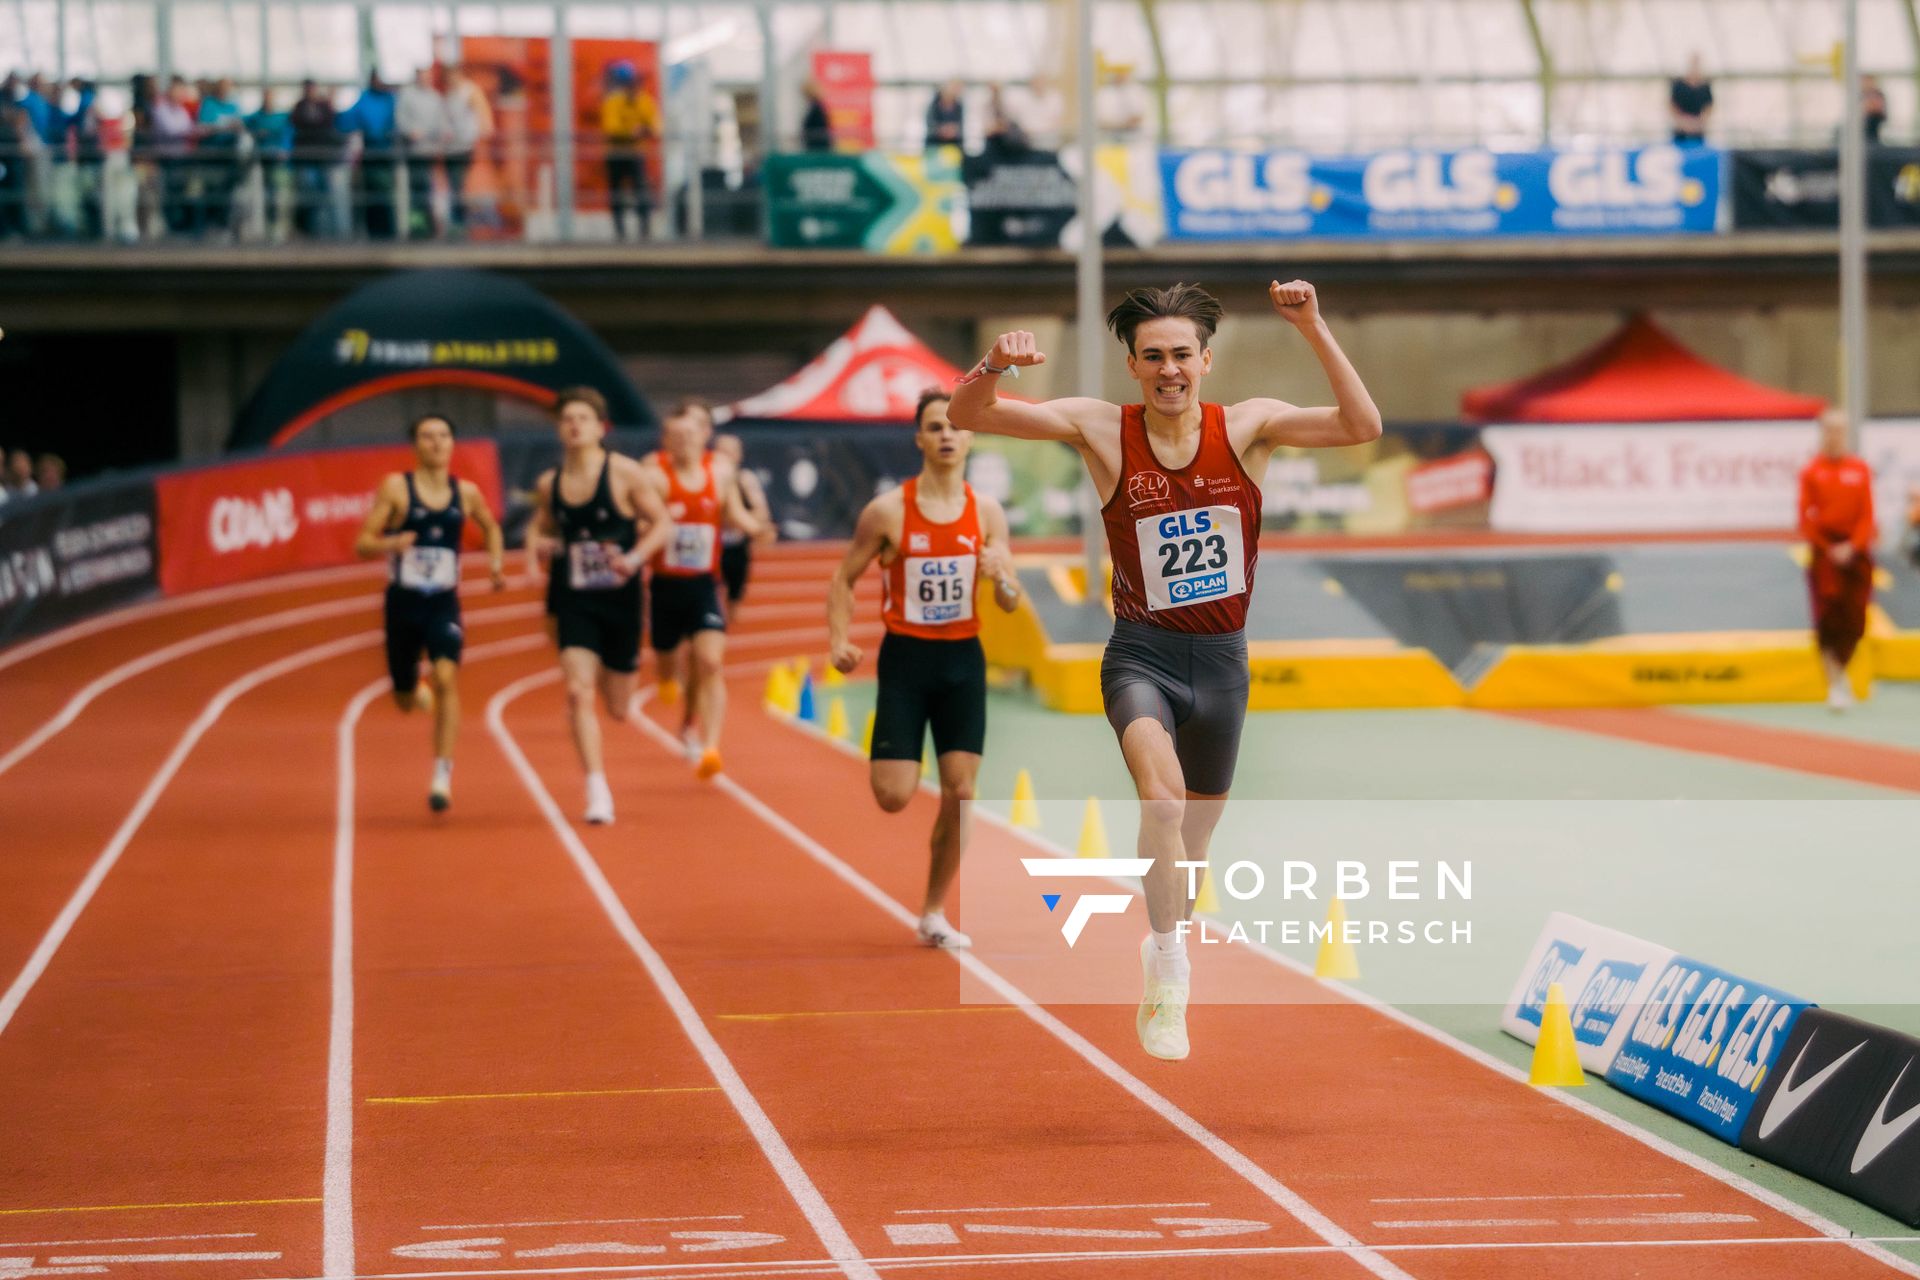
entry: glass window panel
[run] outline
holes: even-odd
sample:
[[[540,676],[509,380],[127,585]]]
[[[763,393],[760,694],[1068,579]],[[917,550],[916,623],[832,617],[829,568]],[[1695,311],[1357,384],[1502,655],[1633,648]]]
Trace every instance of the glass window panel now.
[[[499,10],[493,6],[463,5],[454,10],[457,29],[461,35],[499,35]]]
[[[567,11],[567,29],[570,35],[586,39],[612,39],[635,38],[633,11],[625,6],[594,4],[571,4]]]
[[[959,52],[958,12],[956,6],[936,0],[898,0],[890,6],[898,47],[898,66],[893,78],[924,81],[930,84],[961,76],[966,68]]]
[[[1562,76],[1589,75],[1596,66],[1587,4],[1577,0],[1535,0],[1534,7],[1542,38],[1558,74]]]
[[[876,88],[874,98],[876,141],[880,148],[890,150],[908,149],[919,145],[924,136],[924,121],[929,92],[922,88],[880,86]]]
[[[137,73],[151,71],[159,62],[155,8],[153,4],[105,2],[71,5],[68,10],[68,57],[73,73],[99,77],[104,80],[123,79]]]
[[[675,6],[670,12],[664,36],[666,43],[673,44],[683,40],[707,49],[705,56],[711,76],[719,83],[760,84],[763,67],[763,38],[758,16],[749,6],[712,4],[697,6]],[[793,122],[797,129],[797,113]]]
[[[1328,85],[1301,85],[1277,90],[1273,94],[1275,133],[1285,144],[1326,153],[1340,153],[1352,149],[1349,97],[1345,87]]]
[[[1862,0],[1859,8],[1860,54],[1862,70],[1871,72],[1912,75],[1915,57],[1911,28],[1902,0]],[[1908,115],[1894,112],[1891,94],[1888,108],[1895,119],[1910,119]]]
[[[1404,41],[1403,16],[1412,7],[1395,0],[1342,0],[1333,10],[1345,52],[1345,67],[1352,75],[1397,76],[1413,73],[1414,68],[1408,57]]]
[[[1887,98],[1889,118],[1882,135],[1884,142],[1910,143],[1916,136],[1916,108],[1920,101],[1920,95],[1911,76],[1887,80],[1883,86]]]
[[[1481,139],[1479,97],[1475,86],[1468,84],[1437,84],[1424,97],[1425,134],[1423,144],[1444,147],[1456,147],[1478,143]]]
[[[1219,55],[1223,75],[1236,78],[1263,79],[1275,72],[1280,52],[1272,19],[1273,5],[1265,3],[1242,3],[1237,0],[1217,0],[1212,6],[1215,28],[1218,33]]]
[[[383,78],[395,85],[411,83],[418,68],[432,65],[434,53],[431,11],[425,7],[383,4],[375,7],[372,13],[377,66]]]
[[[1470,74],[1476,66],[1470,46],[1470,35],[1462,5],[1456,0],[1434,0],[1413,10],[1432,19],[1419,28],[1419,39],[1408,42],[1422,52],[1428,70],[1435,76],[1455,76]]]
[[[236,61],[236,33],[227,13],[222,6],[200,3],[181,3],[173,5],[171,33],[172,45],[171,60],[174,71],[191,78],[232,72]]]
[[[1305,0],[1299,7],[1297,19],[1293,27],[1287,58],[1292,74],[1301,79],[1322,79],[1344,75],[1347,70],[1346,49],[1343,36],[1334,15],[1334,5],[1328,0]]]
[[[1768,0],[1712,0],[1711,21],[1721,55],[1720,67],[1730,71],[1780,71],[1794,63],[1794,52],[1788,45],[1781,15]]]
[[[827,47],[826,30],[826,12],[824,6],[812,4],[782,4],[773,10],[771,24],[775,48],[775,57],[783,62],[792,59],[806,60],[814,47]]]
[[[552,36],[554,29],[554,11],[551,7],[528,5],[507,5],[500,8],[500,35],[525,37]]]
[[[1214,20],[1215,6],[1204,1],[1172,0],[1154,7],[1163,51],[1167,60],[1170,79],[1206,79],[1226,75],[1225,48],[1230,42],[1225,28]]]
[[[1534,148],[1545,144],[1541,133],[1543,94],[1538,81],[1488,82],[1477,86],[1478,132],[1483,144],[1494,149],[1511,150]]]
[[[1532,76],[1538,73],[1538,59],[1523,11],[1517,0],[1460,0],[1458,4],[1475,70],[1484,75],[1499,76]]]
[[[346,4],[271,5],[268,10],[268,52],[271,76],[278,81],[295,81],[309,76],[321,81],[342,84],[358,81],[357,26],[354,10]]]
[[[829,44],[834,49],[864,51],[872,54],[874,73],[878,79],[889,79],[895,74],[884,5],[855,0],[851,3],[836,3],[832,5],[828,22]]]
[[[1685,58],[1663,44],[1650,21],[1647,0],[1598,0],[1594,6],[1591,36],[1599,69],[1610,74],[1644,74],[1670,77],[1682,68]]]
[[[1425,130],[1425,121],[1417,108],[1420,95],[1419,87],[1388,84],[1358,84],[1348,90],[1351,131],[1349,145],[1359,150],[1368,151],[1418,145]]]
[[[1040,5],[990,2],[964,5],[959,11],[962,33],[966,41],[966,65],[962,72],[970,78],[986,82],[1012,83],[1026,81],[1048,65],[1045,37],[1045,13]]]
[[[57,6],[47,0],[14,0],[9,4],[0,5],[0,66],[7,72],[56,74],[57,50]]]
[[[1647,19],[1662,47],[1667,50],[1674,73],[1685,66],[1689,56],[1700,54],[1709,75],[1727,68],[1716,32],[1716,25],[1709,13],[1709,5],[1702,0],[1662,0],[1647,10]]]
[[[1800,145],[1829,147],[1837,145],[1844,100],[1841,84],[1825,77],[1797,81],[1793,87],[1796,135],[1793,141]]]
[[[1118,3],[1102,2],[1094,5],[1094,25],[1096,49],[1100,57],[1109,63],[1133,66],[1135,78],[1143,82],[1153,78],[1159,72],[1154,62],[1151,43],[1141,7],[1136,3]]]
[[[1173,85],[1168,89],[1169,131],[1170,145],[1177,147],[1194,147],[1226,144],[1227,140],[1223,125],[1222,91],[1210,87]]]
[[[1716,104],[1709,130],[1711,140],[1720,145],[1747,145],[1770,146],[1793,144],[1801,135],[1805,126],[1803,104],[1793,82],[1785,79],[1722,80],[1715,85]]]

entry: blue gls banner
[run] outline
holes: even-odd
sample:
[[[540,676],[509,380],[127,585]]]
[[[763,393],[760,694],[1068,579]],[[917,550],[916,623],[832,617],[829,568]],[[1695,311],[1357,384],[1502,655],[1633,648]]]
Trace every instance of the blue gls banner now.
[[[1620,1089],[1673,1114],[1727,1142],[1737,1144],[1746,1118],[1785,1046],[1797,1018],[1810,1002],[1687,957],[1675,957],[1660,974],[1607,1071],[1607,1081]]]
[[[1662,146],[1634,149],[1499,153],[1478,149],[1449,152],[1395,151],[1368,156],[1326,157],[1295,151],[1254,152],[1214,149],[1162,152],[1160,160],[1169,239],[1224,240],[1306,237],[1460,237],[1545,234],[1712,233],[1716,226],[1722,183],[1723,153],[1706,148]]]

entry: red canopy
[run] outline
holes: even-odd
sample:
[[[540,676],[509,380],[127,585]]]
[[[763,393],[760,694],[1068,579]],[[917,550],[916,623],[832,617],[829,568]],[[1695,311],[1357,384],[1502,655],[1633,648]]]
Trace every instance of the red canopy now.
[[[847,332],[807,365],[774,387],[715,412],[718,420],[741,418],[910,424],[919,395],[930,386],[951,390],[960,372],[929,349],[885,308],[875,305]]]
[[[1473,389],[1462,395],[1462,417],[1473,423],[1599,423],[1731,420],[1810,419],[1827,407],[1821,398],[1793,394],[1755,383],[1709,363],[1688,350],[1643,315],[1636,315],[1614,335],[1568,362],[1524,379]]]

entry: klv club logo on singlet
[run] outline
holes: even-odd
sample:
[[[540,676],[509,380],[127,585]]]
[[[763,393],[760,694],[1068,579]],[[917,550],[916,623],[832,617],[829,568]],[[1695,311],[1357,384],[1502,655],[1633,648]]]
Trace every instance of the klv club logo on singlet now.
[[[1150,611],[1178,608],[1241,594],[1245,589],[1245,564],[1240,512],[1233,506],[1209,506],[1142,518],[1135,521],[1145,598]]]

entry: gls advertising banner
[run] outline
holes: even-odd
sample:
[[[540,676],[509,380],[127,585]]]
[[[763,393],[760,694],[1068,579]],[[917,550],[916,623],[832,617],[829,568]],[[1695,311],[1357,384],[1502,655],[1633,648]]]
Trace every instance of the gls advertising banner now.
[[[1218,149],[1162,152],[1161,167],[1169,238],[1192,240],[1228,240],[1316,236],[1461,237],[1505,235],[1712,232],[1716,225],[1721,188],[1722,154],[1711,149],[1657,146],[1636,150],[1500,153],[1477,149],[1452,152],[1398,151],[1369,156],[1323,157],[1295,151],[1253,152]]]
[[[398,446],[278,455],[253,461],[164,476],[156,482],[161,546],[160,583],[169,595],[294,570],[344,564],[354,560],[353,543],[371,505],[373,492],[385,473],[409,469],[415,456],[411,447]],[[487,440],[457,444],[451,470],[457,478],[476,483],[497,515],[501,510],[500,467],[494,443]]]
[[[1557,911],[1549,916],[1502,1015],[1502,1029],[1526,1043],[1537,1043],[1549,984],[1560,983],[1568,1000],[1577,1049],[1583,1068],[1604,1075],[1631,1025],[1640,1016],[1654,983],[1675,956],[1671,949]]]
[[[1646,1002],[1628,1030],[1605,1075],[1609,1083],[1732,1144],[1737,1144],[1748,1116],[1790,1037],[1795,1021],[1810,1002],[1688,957],[1676,957],[1665,966],[1646,994]]]
[[[136,481],[90,484],[36,499],[17,499],[0,506],[0,644],[53,628],[129,602],[155,590],[155,548],[154,489],[151,480]]]

